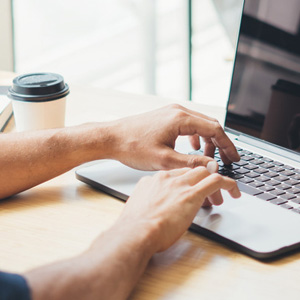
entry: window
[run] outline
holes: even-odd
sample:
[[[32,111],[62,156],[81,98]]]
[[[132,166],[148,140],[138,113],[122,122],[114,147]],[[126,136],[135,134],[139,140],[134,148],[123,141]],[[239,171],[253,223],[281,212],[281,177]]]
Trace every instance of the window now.
[[[0,60],[0,69],[7,71],[13,71],[14,67],[13,56],[13,33],[11,4],[11,0],[1,0],[0,3],[0,47],[1,51]]]
[[[135,93],[148,93],[171,97],[186,99],[187,95],[188,71],[187,33],[186,0],[91,0],[83,1],[65,0],[61,1],[45,0],[14,0],[15,44],[16,69],[19,73],[41,71],[50,71],[60,73],[65,77],[67,82],[73,83],[87,84],[103,88],[112,88]]]
[[[193,27],[192,46],[192,97],[193,101],[211,105],[216,105],[225,107],[227,103],[232,74],[235,50],[238,34],[243,2],[242,0],[194,0],[192,3],[192,23]]]
[[[177,99],[189,99],[189,36],[188,3],[192,3],[192,100],[206,104],[226,105],[230,84],[236,41],[243,1],[239,0],[91,0],[84,1],[63,0],[0,0],[0,34],[2,43],[0,61],[0,70],[13,70],[13,56],[15,60],[15,70],[19,73],[46,71],[61,73],[69,84],[86,84],[97,87],[143,94],[147,93]],[[14,23],[14,57],[13,52],[11,5],[13,9]]]

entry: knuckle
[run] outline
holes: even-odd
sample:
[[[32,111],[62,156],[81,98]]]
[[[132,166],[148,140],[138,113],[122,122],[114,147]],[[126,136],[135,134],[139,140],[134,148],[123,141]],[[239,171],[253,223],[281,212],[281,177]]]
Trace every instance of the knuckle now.
[[[197,157],[191,157],[188,161],[188,167],[193,168],[195,168],[197,166],[198,162],[199,161],[195,158]]]
[[[207,169],[206,167],[202,166],[201,166],[197,168],[201,171],[199,172],[204,172],[208,174],[210,174]]]
[[[152,179],[152,177],[150,176],[145,176],[141,178],[139,182],[139,183],[144,184],[148,182],[148,181]]]
[[[167,107],[172,110],[181,110],[184,108],[182,106],[176,103],[171,103],[173,104],[169,104]]]
[[[159,159],[160,161],[161,169],[166,170],[167,168],[168,170],[171,163],[172,159],[170,155],[170,152],[168,151],[162,151],[160,154],[160,159]]]
[[[188,159],[187,167],[192,168],[192,169],[199,166],[200,164],[201,166],[201,162],[199,158],[200,157],[192,156]]]
[[[176,121],[177,119],[177,122],[185,118],[186,118],[187,115],[185,111],[181,110],[178,110],[174,111],[174,113],[173,117]]]
[[[178,104],[174,103],[173,104],[169,104],[166,108],[170,111],[171,115],[170,113],[171,117],[172,117],[176,119],[177,118],[183,118],[181,117],[186,116],[186,112],[184,111],[184,107]]]
[[[159,180],[164,180],[170,178],[170,176],[169,172],[165,171],[160,171],[155,175],[158,179]]]
[[[219,174],[215,173],[210,175],[211,179],[214,183],[218,183],[220,184],[223,180],[223,176]]]
[[[221,125],[218,120],[215,120],[214,123],[213,127],[214,125],[214,129],[217,135],[218,134],[219,134],[223,132],[223,129]]]

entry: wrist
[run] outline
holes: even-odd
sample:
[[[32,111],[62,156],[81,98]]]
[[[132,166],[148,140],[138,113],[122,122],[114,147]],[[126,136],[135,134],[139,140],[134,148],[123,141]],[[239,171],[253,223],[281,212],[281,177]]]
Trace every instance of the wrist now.
[[[115,249],[120,255],[125,257],[130,256],[134,254],[137,259],[146,264],[147,264],[150,259],[157,251],[157,244],[156,233],[151,226],[145,223],[145,224],[135,222],[132,220],[131,222],[123,219],[119,219],[112,227],[100,235],[94,242],[91,247],[89,251],[98,253],[99,249],[111,249],[109,250]]]
[[[111,229],[116,231],[120,235],[124,236],[127,241],[136,245],[136,247],[140,249],[142,253],[150,259],[158,250],[159,234],[160,229],[157,223],[146,220],[139,220],[138,218],[134,218],[130,217],[128,218],[121,215],[121,216],[113,226]]]
[[[94,160],[105,159],[110,159],[114,158],[114,154],[116,150],[117,146],[117,140],[115,132],[115,127],[113,122],[98,123],[96,122],[94,123],[89,123],[73,128],[77,133],[77,139],[75,142],[79,148],[81,153],[77,156],[82,158],[81,164],[82,163]]]

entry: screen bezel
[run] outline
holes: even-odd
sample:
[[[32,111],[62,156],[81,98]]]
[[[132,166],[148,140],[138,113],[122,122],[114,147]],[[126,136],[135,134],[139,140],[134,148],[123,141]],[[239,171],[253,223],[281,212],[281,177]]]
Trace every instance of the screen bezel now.
[[[225,117],[224,126],[225,131],[226,131],[237,136],[244,136],[255,141],[264,143],[269,145],[275,148],[279,149],[280,152],[285,151],[289,153],[295,154],[299,156],[299,152],[279,145],[259,138],[242,132],[232,128],[231,128],[225,124],[227,124],[228,111],[230,103],[230,98],[232,90],[234,77],[237,63],[238,49],[240,41],[241,35],[241,31],[244,14],[245,8],[245,2],[248,0],[243,0],[242,11],[239,28],[237,42],[235,52],[233,67],[230,85],[227,103],[226,108],[226,113]]]

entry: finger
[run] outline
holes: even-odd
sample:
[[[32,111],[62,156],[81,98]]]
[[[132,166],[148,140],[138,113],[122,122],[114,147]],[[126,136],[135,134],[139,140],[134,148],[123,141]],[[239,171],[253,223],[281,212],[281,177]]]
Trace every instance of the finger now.
[[[204,178],[212,174],[213,173],[217,172],[218,169],[218,165],[216,161],[209,161],[206,167],[197,167],[193,169],[188,169],[188,171],[184,173],[182,173],[182,180],[187,182],[191,185],[195,185],[196,184]]]
[[[174,169],[166,171],[160,171],[162,172],[166,172],[169,176],[174,177],[180,176],[185,174],[191,170],[191,168],[190,168],[184,167],[186,168]]]
[[[205,138],[203,139],[205,143],[204,155],[212,157],[214,157],[215,153],[216,147],[213,142],[210,138]],[[228,159],[226,155],[222,149],[219,149],[219,153],[221,158],[225,165],[228,165],[232,163],[233,162],[229,159]]]
[[[188,168],[194,168],[200,166],[207,166],[208,162],[213,161],[215,161],[210,157],[199,155],[192,155],[184,154],[177,152],[172,149],[169,148],[163,156],[161,168],[167,170],[181,168],[187,167]]]
[[[193,148],[193,149],[198,150],[200,149],[200,142],[199,135],[192,135],[194,136],[189,136],[189,139],[191,144]]]
[[[216,192],[211,195],[207,198],[208,200],[211,204],[212,205],[218,206],[222,204],[223,202],[223,198],[220,190],[217,190]]]
[[[219,202],[224,200],[223,199],[221,193],[220,194],[216,194],[215,193],[219,191],[221,189],[227,190],[233,198],[237,198],[241,196],[241,194],[239,190],[235,181],[227,177],[216,174],[212,174],[204,179],[194,186],[195,188],[195,195],[196,195],[201,198],[204,199],[209,196],[215,194],[215,195],[213,201],[216,200],[216,203],[221,203]]]
[[[201,118],[208,120],[214,121],[216,119],[212,119],[214,118],[208,116],[196,111],[192,110],[189,109],[183,106],[180,106],[181,109],[186,112],[192,115],[194,115]]]
[[[204,153],[205,156],[208,156],[213,158],[215,154],[216,147],[210,138],[203,138],[204,142],[205,142]]]
[[[193,135],[197,134],[205,138],[209,138],[213,141],[214,145],[223,150],[224,153],[228,159],[232,162],[241,160],[240,159],[239,155],[233,143],[225,133],[222,127],[217,121],[213,121],[198,117],[190,114],[186,120],[180,124],[179,131],[179,135]]]
[[[209,200],[209,198],[205,198],[204,203],[203,201],[202,207],[208,208],[212,206],[212,204]]]
[[[214,161],[209,161],[206,167],[207,169],[211,174],[216,173],[218,172],[219,166],[217,162],[213,160]]]
[[[225,165],[229,165],[233,162],[229,159],[228,158],[222,149],[219,149],[219,153],[222,160]]]
[[[193,169],[192,169],[181,176],[181,180],[184,182],[186,182],[190,185],[192,186],[196,184],[211,174],[205,167],[198,167]]]

